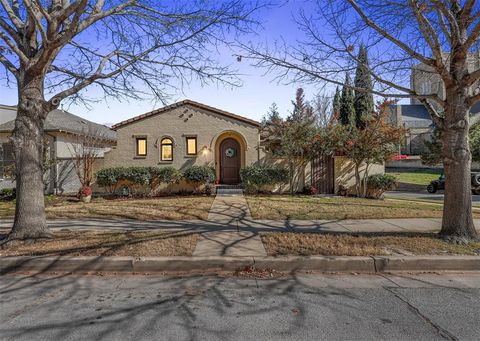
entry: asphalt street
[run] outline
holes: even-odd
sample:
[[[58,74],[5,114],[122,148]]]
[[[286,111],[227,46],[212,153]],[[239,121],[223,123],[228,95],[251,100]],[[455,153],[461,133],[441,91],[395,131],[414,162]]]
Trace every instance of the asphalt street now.
[[[442,202],[444,199],[444,194],[442,190],[436,193],[432,194],[425,191],[423,192],[396,191],[386,192],[385,195],[386,198],[392,198],[411,199],[416,200],[437,201]],[[472,203],[480,205],[480,195],[472,195]]]
[[[0,277],[0,339],[5,340],[346,340],[478,340],[480,333],[480,274],[435,274],[384,276],[370,275],[331,275],[305,274],[300,276],[266,279],[246,279],[230,276],[196,276],[178,277],[134,275],[126,276],[103,275],[81,276],[64,275],[46,276],[4,275]]]

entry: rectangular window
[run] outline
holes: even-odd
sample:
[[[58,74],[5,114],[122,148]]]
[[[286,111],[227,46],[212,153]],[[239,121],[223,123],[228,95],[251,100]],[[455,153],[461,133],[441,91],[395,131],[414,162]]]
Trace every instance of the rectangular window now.
[[[139,156],[146,156],[147,154],[147,139],[146,137],[142,137],[140,138],[136,138],[136,155]]]
[[[197,155],[197,138],[195,137],[186,137],[186,154],[189,155]]]
[[[173,149],[171,144],[165,144],[167,145],[162,145],[162,161],[172,161],[173,159]]]

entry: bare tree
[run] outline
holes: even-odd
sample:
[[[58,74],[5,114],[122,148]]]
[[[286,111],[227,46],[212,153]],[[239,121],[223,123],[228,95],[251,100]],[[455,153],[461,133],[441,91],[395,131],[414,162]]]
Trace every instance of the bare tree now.
[[[12,138],[15,150],[17,198],[14,225],[6,241],[52,237],[45,220],[41,163],[43,126],[48,113],[59,106],[62,100],[85,101],[84,90],[88,85],[102,90],[105,95],[117,98],[141,98],[149,92],[162,101],[173,84],[181,84],[196,79],[203,83],[217,81],[233,85],[238,85],[238,79],[233,71],[209,57],[209,51],[239,34],[249,31],[254,23],[250,18],[252,14],[260,5],[239,0],[230,0],[210,2],[181,0],[177,1],[133,0],[53,0],[49,1],[29,0],[0,0],[0,62],[5,71],[4,80],[18,88],[18,111]]]
[[[313,109],[314,114],[315,118],[315,124],[320,128],[326,128],[331,122],[333,117],[332,96],[329,96],[324,93],[318,93],[310,103]]]
[[[86,187],[91,187],[93,183],[94,174],[93,172],[95,163],[104,151],[104,149],[107,145],[108,138],[94,129],[88,129],[84,134],[80,134],[73,142],[67,145],[72,157],[73,165],[81,186],[80,191]]]
[[[374,83],[372,93],[380,96],[398,98],[413,98],[425,105],[435,124],[441,130],[444,144],[443,157],[446,179],[446,187],[441,234],[451,240],[463,242],[477,237],[472,216],[470,188],[471,184],[470,172],[471,156],[468,141],[468,133],[470,122],[469,111],[473,104],[480,100],[480,93],[474,90],[480,80],[480,69],[470,67],[469,60],[474,52],[477,56],[480,33],[480,4],[475,0],[375,1],[371,0],[317,0],[315,12],[311,13],[300,12],[296,19],[298,26],[304,33],[303,40],[293,46],[289,46],[285,43],[273,46],[244,46],[247,56],[256,61],[255,64],[275,73],[276,77],[283,80],[288,79],[293,82],[330,83],[342,85],[342,76],[347,72],[352,72],[358,62],[355,51],[362,43],[369,52],[370,64],[369,69]],[[410,86],[410,75],[412,71],[419,72],[434,81],[431,88],[418,89]],[[363,91],[356,88],[352,85],[353,91]]]

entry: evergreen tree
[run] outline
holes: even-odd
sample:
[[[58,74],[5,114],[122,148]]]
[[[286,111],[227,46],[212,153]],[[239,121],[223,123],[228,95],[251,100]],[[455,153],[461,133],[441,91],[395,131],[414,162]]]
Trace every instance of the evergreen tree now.
[[[342,94],[340,103],[340,107],[339,120],[342,125],[350,125],[355,115],[354,102],[354,96],[353,91],[351,86],[351,82],[349,74],[347,72],[345,80],[345,83],[342,90]]]
[[[355,89],[354,103],[355,117],[355,123],[358,128],[365,128],[365,123],[374,111],[374,104],[372,92],[372,81],[370,73],[367,50],[361,44],[358,56],[358,61],[354,83]]]
[[[282,120],[279,113],[277,104],[274,101],[269,108],[267,114],[263,117],[262,121],[262,125],[266,125],[278,122]]]
[[[333,101],[333,106],[332,104],[333,112],[333,118],[334,116],[337,120],[339,117],[340,110],[341,104],[341,92],[338,86],[337,85]]]

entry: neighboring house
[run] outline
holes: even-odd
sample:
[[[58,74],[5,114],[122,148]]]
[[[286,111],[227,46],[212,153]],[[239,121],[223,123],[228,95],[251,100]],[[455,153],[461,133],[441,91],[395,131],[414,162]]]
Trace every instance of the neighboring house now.
[[[410,130],[407,134],[405,143],[401,146],[400,153],[418,158],[421,154],[428,151],[425,145],[425,141],[430,141],[432,136],[432,131],[434,127],[432,120],[424,105],[416,98],[412,98],[410,104],[401,104],[391,106],[391,113],[390,118],[392,123],[397,126],[403,126]],[[439,75],[430,67],[423,64],[420,64],[413,67],[411,72],[410,83],[411,88],[420,94],[437,94],[443,99],[445,95],[445,90],[444,85]],[[475,53],[470,53],[468,59],[468,66],[470,71],[472,71],[480,69],[480,51]],[[480,92],[480,81],[471,86],[470,93],[472,94]],[[475,115],[480,114],[480,103],[476,103],[472,108],[470,114]],[[447,60],[449,55],[448,53],[443,53],[444,59]],[[440,110],[437,104],[432,102],[435,107]]]
[[[401,153],[405,155],[414,156],[418,156],[428,151],[425,145],[425,141],[430,141],[432,136],[434,125],[429,114],[424,105],[420,104],[408,104],[406,105],[394,105],[391,112],[390,119],[393,124],[397,126],[402,126],[408,129],[405,141],[401,147]],[[480,101],[471,108],[471,115],[476,115],[480,113]]]
[[[46,157],[50,166],[45,173],[45,191],[50,194],[77,193],[80,187],[79,180],[73,165],[73,159],[78,155],[81,144],[93,144],[93,148],[98,149],[96,153],[98,157],[94,165],[95,169],[102,168],[104,152],[110,149],[116,142],[116,133],[107,127],[87,120],[62,110],[54,110],[48,114],[44,127]],[[14,128],[17,107],[0,105],[0,188],[10,188],[15,186],[14,182],[6,176],[6,170],[14,164],[13,147],[9,139]]]
[[[262,148],[260,138],[261,124],[257,121],[189,100],[184,100],[124,121],[111,126],[117,133],[117,145],[105,154],[104,167],[134,166],[172,166],[182,171],[191,165],[209,165],[215,169],[217,183],[229,185],[240,184],[240,168],[254,164],[281,164],[285,161],[273,157]],[[304,174],[298,174],[299,183],[297,190],[301,191],[305,185],[312,184],[319,187],[323,193],[336,193],[340,185],[354,187],[354,171],[352,165],[341,156],[326,160],[318,160],[307,167]],[[383,165],[374,166],[370,174],[383,173],[384,169]]]
[[[410,78],[410,87],[418,93],[423,95],[434,94],[438,94],[441,98],[445,98],[445,88],[439,74],[435,72],[433,68],[424,64],[420,64],[413,66]],[[468,58],[468,68],[470,72],[480,69],[480,49],[476,53],[469,53]],[[480,81],[478,81],[470,87],[470,94],[476,94],[480,92]],[[449,64],[449,53],[443,53],[443,58],[447,67]],[[411,98],[411,104],[421,104],[419,100],[415,98]],[[437,105],[433,101],[432,105]]]

